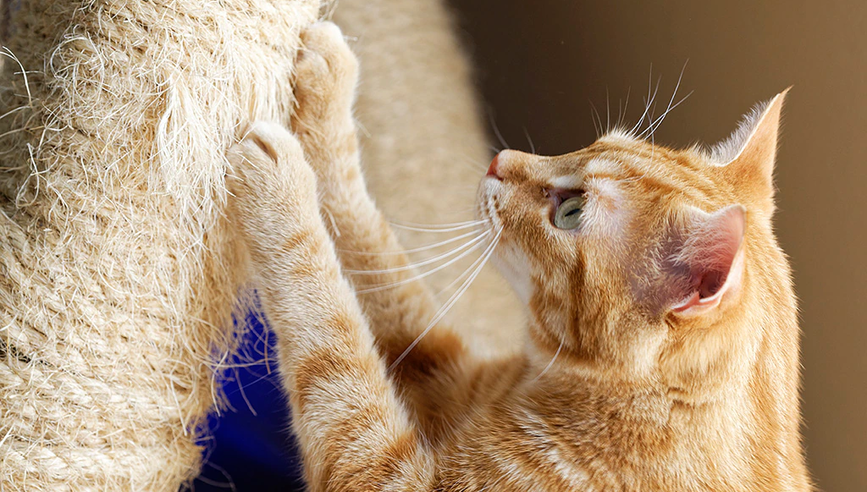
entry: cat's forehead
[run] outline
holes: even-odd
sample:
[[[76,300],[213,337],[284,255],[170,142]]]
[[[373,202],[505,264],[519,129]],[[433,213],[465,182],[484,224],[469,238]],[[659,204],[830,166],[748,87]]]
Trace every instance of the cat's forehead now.
[[[540,180],[555,189],[571,190],[582,189],[586,191],[592,189],[602,195],[614,195],[621,201],[629,196],[647,198],[665,196],[666,200],[705,208],[713,208],[715,201],[732,198],[729,187],[718,174],[719,167],[711,164],[706,156],[697,149],[676,150],[635,139],[603,137],[584,149],[560,156],[550,157],[548,163],[541,172]]]
[[[586,148],[572,153],[550,158],[550,169],[555,186],[566,188],[573,187],[590,178],[627,179],[639,176],[659,176],[697,171],[704,164],[696,161],[698,156],[692,156],[688,153],[673,150],[643,141],[629,138],[616,138],[604,137]]]
[[[581,188],[584,183],[590,179],[597,178],[614,178],[619,177],[622,173],[622,166],[616,159],[608,158],[601,156],[596,156],[565,163],[550,180],[550,184],[553,188],[566,190]]]

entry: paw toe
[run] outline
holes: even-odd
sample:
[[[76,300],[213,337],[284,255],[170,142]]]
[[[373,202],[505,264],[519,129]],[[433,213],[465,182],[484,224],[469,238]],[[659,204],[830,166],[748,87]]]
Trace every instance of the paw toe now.
[[[226,153],[230,166],[229,174],[234,181],[230,182],[230,191],[243,193],[247,187],[258,188],[269,182],[286,178],[293,180],[299,179],[297,175],[305,173],[307,167],[301,147],[294,135],[279,124],[268,122],[255,122],[249,126],[242,139]]]
[[[279,162],[297,157],[301,157],[303,153],[297,139],[286,128],[279,124],[265,121],[257,121],[251,125],[245,133],[241,143],[250,149],[255,148],[255,152],[263,153],[273,162]]]
[[[341,30],[335,23],[324,21],[312,25],[301,34],[302,43],[308,48],[319,52],[318,48],[323,48],[327,51],[332,51],[327,48],[338,48],[345,43]]]
[[[357,70],[357,60],[345,40],[339,28],[331,22],[320,22],[312,26],[302,33],[302,40],[304,44],[304,49],[299,60],[299,69],[305,64],[317,66],[324,63],[323,70],[333,72],[338,77],[347,78],[353,78]]]

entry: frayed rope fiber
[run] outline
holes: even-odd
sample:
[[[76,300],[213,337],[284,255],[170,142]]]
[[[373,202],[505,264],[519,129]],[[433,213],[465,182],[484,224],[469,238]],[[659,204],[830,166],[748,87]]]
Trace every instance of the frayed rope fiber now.
[[[290,80],[300,32],[318,17],[318,0],[220,0],[113,1],[7,0],[2,6],[3,66],[0,117],[0,490],[175,490],[196,475],[201,459],[200,439],[206,415],[221,398],[212,378],[238,338],[229,319],[244,275],[241,260],[232,242],[225,215],[225,152],[247,120],[264,119],[286,123],[292,106]]]

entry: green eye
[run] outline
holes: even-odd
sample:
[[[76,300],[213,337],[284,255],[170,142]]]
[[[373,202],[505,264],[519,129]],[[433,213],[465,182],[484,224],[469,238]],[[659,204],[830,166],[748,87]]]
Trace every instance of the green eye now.
[[[562,202],[557,209],[554,218],[554,224],[556,228],[568,230],[577,228],[580,222],[581,212],[585,203],[583,196],[574,196]]]

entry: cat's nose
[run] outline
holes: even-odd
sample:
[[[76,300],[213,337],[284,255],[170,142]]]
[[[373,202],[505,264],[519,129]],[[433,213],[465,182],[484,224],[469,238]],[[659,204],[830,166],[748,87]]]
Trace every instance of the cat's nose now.
[[[502,176],[498,175],[499,157],[500,154],[497,154],[493,159],[489,167],[486,175],[497,179],[502,181]]]

